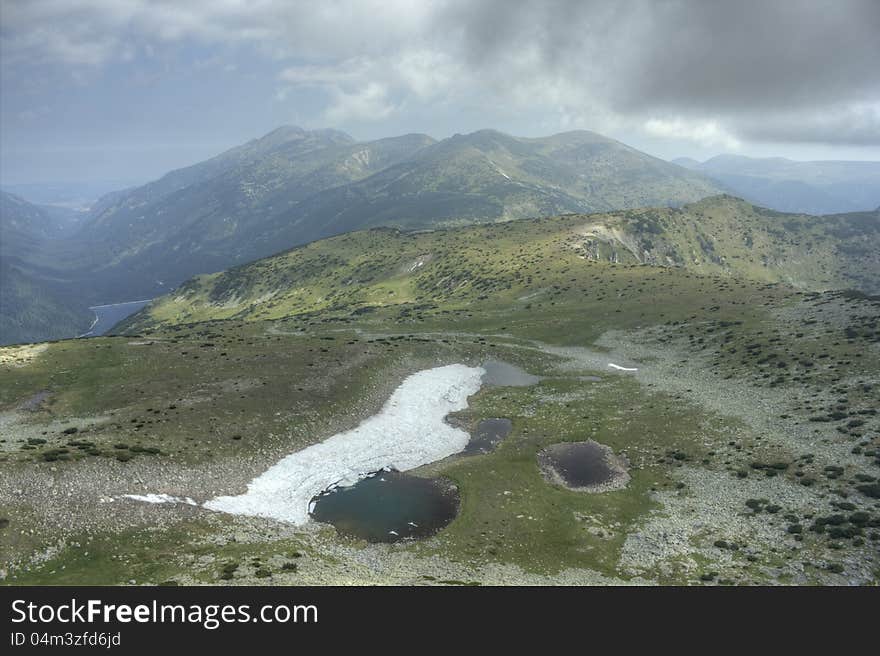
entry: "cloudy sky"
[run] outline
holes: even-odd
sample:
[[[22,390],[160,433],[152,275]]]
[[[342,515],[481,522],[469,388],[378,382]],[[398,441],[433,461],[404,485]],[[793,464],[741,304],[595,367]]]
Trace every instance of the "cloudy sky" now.
[[[285,124],[340,128],[361,139],[421,131],[438,138],[488,127],[527,137],[580,128],[596,130],[660,157],[692,156],[701,159],[723,152],[802,159],[880,159],[880,3],[876,0],[678,0],[556,1],[476,0],[401,1],[345,0],[0,0],[0,180],[5,183],[112,179],[142,181],[199,160]]]

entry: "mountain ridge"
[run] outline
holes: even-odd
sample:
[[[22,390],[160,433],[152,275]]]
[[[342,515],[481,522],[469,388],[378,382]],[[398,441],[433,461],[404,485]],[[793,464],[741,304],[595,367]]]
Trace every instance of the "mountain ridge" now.
[[[835,160],[797,161],[779,157],[767,158],[754,158],[732,154],[722,154],[701,162],[688,158],[678,158],[672,162],[711,177],[733,193],[757,204],[781,211],[822,215],[874,209],[880,202],[880,162]]]
[[[859,213],[818,217],[785,214],[751,205],[730,195],[720,195],[678,208],[643,208],[606,213],[580,214],[411,232],[383,227],[321,239],[220,273],[197,276],[156,301],[123,325],[132,332],[159,325],[223,319],[258,320],[331,313],[347,316],[379,307],[430,304],[438,300],[463,306],[518,285],[521,294],[546,293],[543,285],[518,270],[482,274],[476,253],[499,234],[518,247],[517,256],[531,252],[530,265],[564,261],[573,266],[651,266],[660,269],[679,269],[703,277],[785,285],[813,292],[856,288],[867,294],[880,293],[880,213]],[[463,244],[474,244],[462,253]],[[446,247],[447,242],[462,246]]]
[[[444,224],[512,219],[570,211],[586,211],[652,204],[680,204],[720,190],[703,178],[592,132],[580,131],[524,140],[489,129],[438,141],[419,133],[362,142],[335,130],[308,131],[294,126],[284,126],[199,164],[174,171],[153,182],[103,203],[77,236],[106,256],[91,261],[96,301],[109,302],[157,294],[195,274],[219,270],[325,236],[376,225],[398,225],[416,229]]]

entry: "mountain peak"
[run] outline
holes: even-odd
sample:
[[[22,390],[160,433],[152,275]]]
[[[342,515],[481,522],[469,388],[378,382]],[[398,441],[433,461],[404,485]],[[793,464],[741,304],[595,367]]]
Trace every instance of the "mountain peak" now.
[[[281,136],[296,135],[302,135],[306,134],[306,130],[298,126],[292,125],[282,125],[272,130],[263,136],[262,139]]]
[[[310,131],[294,125],[283,125],[256,139],[252,140],[252,144],[266,148],[270,148],[290,142],[313,137],[335,143],[354,143],[355,139],[344,132],[330,128],[320,129]]]

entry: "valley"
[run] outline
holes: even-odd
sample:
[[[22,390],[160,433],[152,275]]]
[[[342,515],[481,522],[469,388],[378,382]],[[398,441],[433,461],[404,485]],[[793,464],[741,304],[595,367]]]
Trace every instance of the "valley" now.
[[[216,272],[328,236],[376,226],[395,226],[409,230],[526,218],[571,211],[582,212],[655,205],[678,205],[718,193],[723,189],[700,174],[649,156],[614,140],[583,130],[541,138],[523,139],[487,129],[438,141],[424,134],[409,134],[363,142],[337,130],[310,130],[286,125],[205,161],[173,171],[146,185],[108,193],[92,204],[74,230],[55,229],[56,219],[46,209],[2,191],[0,215],[2,239],[0,297],[8,308],[0,325],[0,345],[69,337],[86,332],[92,306],[160,296],[195,275]]]

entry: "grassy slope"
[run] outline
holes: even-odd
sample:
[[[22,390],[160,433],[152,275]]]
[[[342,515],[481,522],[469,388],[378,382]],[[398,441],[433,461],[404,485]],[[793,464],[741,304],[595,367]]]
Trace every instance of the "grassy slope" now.
[[[699,582],[702,577],[741,582],[876,580],[878,529],[846,522],[851,511],[867,512],[867,522],[880,522],[875,502],[857,489],[876,476],[878,355],[877,301],[855,294],[810,294],[782,285],[696,274],[686,269],[617,264],[582,258],[571,240],[585,217],[567,217],[411,235],[379,230],[329,239],[222,275],[198,279],[130,325],[140,336],[57,343],[30,362],[4,368],[0,384],[0,407],[10,412],[42,389],[53,395],[5,440],[0,515],[11,519],[2,553],[15,582],[217,581],[225,562],[239,564],[233,580],[290,583],[453,579],[495,581],[549,575],[564,581],[572,569],[625,579],[636,575],[660,582]],[[497,356],[549,377],[535,388],[487,388],[475,396],[460,421],[507,415],[515,425],[511,436],[491,455],[447,460],[425,469],[451,477],[461,487],[462,513],[450,527],[426,543],[367,552],[379,569],[362,566],[363,545],[340,543],[328,532],[291,531],[240,518],[119,503],[95,506],[96,496],[144,489],[204,497],[239,487],[278,457],[351,425],[377,408],[406,372],[446,362],[476,362]],[[630,458],[632,481],[625,490],[586,496],[547,485],[537,472],[534,454],[547,444],[593,437]],[[598,372],[532,347],[531,339],[558,346],[623,345],[652,379],[612,375],[600,359]],[[657,522],[670,533],[668,554],[633,548],[633,540],[649,540]],[[845,537],[808,530],[815,519],[844,514]],[[96,455],[72,445],[61,431],[74,424]],[[61,445],[70,459],[43,463],[42,454]],[[746,503],[764,497],[775,512],[753,512]],[[295,550],[302,553],[297,572],[280,570]],[[26,433],[48,441],[26,449]],[[61,494],[45,499],[46,477]],[[738,542],[736,551],[714,546],[720,540]],[[259,566],[271,570],[269,579],[253,579]],[[114,528],[95,523],[93,508]],[[159,454],[133,450],[132,446],[159,448]],[[803,525],[802,542],[788,527]],[[45,551],[65,538],[61,551]],[[49,560],[28,562],[34,552]]]
[[[382,229],[344,235],[317,242],[226,272],[193,279],[131,320],[134,329],[156,322],[173,323],[232,318],[258,320],[319,312],[348,316],[354,309],[361,312],[388,306],[400,306],[401,311],[431,315],[439,302],[445,310],[461,309],[477,299],[507,307],[525,292],[555,296],[568,271],[588,270],[599,277],[579,301],[579,310],[608,308],[607,301],[636,294],[640,273],[615,274],[615,280],[633,278],[619,289],[606,283],[607,269],[590,265],[607,261],[669,265],[700,273],[769,282],[784,282],[808,289],[859,287],[870,292],[880,288],[880,218],[870,214],[811,217],[770,212],[729,197],[717,197],[679,209],[649,209],[593,215],[576,215],[411,234]],[[679,291],[670,291],[658,300],[675,304]]]

